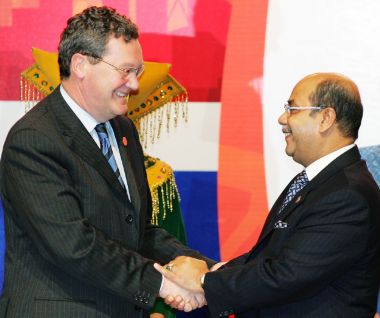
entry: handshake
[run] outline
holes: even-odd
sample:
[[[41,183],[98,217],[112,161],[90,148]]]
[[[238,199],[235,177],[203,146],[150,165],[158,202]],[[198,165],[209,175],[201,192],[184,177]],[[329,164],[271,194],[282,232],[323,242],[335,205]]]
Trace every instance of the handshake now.
[[[205,261],[185,256],[179,256],[164,267],[156,263],[154,265],[155,269],[163,275],[163,283],[159,293],[159,296],[165,300],[165,303],[176,309],[188,312],[201,307],[207,304],[205,297],[204,291],[202,287],[205,274],[210,271],[214,271],[220,268],[226,262],[221,262],[214,265],[209,269]]]

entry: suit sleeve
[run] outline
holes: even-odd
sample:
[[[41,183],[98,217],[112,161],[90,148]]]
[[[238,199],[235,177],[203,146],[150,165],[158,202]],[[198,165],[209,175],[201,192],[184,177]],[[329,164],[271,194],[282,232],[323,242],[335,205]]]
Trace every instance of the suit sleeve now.
[[[285,243],[277,254],[264,253],[250,262],[236,262],[235,266],[228,266],[221,270],[206,274],[204,287],[210,311],[215,315],[226,310],[232,310],[239,312],[283,304],[300,300],[315,294],[339,276],[341,272],[347,270],[365,254],[367,240],[362,237],[369,234],[369,208],[365,199],[356,191],[345,189],[322,198],[317,204],[309,205],[305,210],[303,219],[293,228],[289,227],[278,235],[289,235]],[[285,233],[292,230],[292,234]]]
[[[148,309],[152,307],[160,287],[162,278],[160,274],[153,269],[153,261],[142,256],[134,251],[127,249],[124,244],[111,238],[91,224],[82,213],[83,203],[77,188],[73,185],[71,173],[79,169],[70,169],[70,164],[75,164],[67,158],[68,149],[64,148],[59,140],[55,140],[41,132],[34,129],[23,129],[10,134],[4,147],[1,165],[2,185],[2,193],[4,201],[18,226],[24,230],[44,259],[53,264],[65,272],[87,283],[122,297],[127,301]],[[148,301],[144,303],[138,302],[136,298],[139,290],[144,290]]]

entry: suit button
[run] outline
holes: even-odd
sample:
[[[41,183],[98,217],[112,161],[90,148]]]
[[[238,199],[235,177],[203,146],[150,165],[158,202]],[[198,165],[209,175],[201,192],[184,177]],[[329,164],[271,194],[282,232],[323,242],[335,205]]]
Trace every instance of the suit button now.
[[[127,218],[126,216],[125,221],[129,224],[131,224],[133,221],[133,216],[129,214],[128,216],[127,214]]]

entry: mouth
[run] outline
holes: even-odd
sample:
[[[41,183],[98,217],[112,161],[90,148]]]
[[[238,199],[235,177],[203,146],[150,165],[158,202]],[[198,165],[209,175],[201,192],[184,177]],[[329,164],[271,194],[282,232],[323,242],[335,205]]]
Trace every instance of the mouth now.
[[[292,135],[292,132],[290,128],[283,128],[282,131],[285,136],[285,138],[286,138]]]
[[[114,96],[119,100],[121,104],[127,106],[130,96],[130,90],[120,89],[118,89],[114,91]]]
[[[127,98],[125,97],[129,98],[129,93],[131,92],[127,91],[115,90],[114,94],[118,97],[121,98]]]

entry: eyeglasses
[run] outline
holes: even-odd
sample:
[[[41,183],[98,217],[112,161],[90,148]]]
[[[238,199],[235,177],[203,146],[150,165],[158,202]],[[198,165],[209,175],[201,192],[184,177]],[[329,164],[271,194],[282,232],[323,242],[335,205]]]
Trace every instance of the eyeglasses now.
[[[324,108],[326,108],[327,107],[323,105],[319,106],[291,106],[287,103],[285,104],[284,105],[284,109],[287,114],[291,114],[293,110],[299,110],[297,111],[308,110],[320,110]]]
[[[132,68],[121,68],[114,65],[110,63],[99,57],[95,56],[90,56],[93,57],[95,59],[100,61],[110,66],[115,70],[122,74],[123,76],[127,77],[134,73],[137,78],[138,78],[141,76],[144,71],[144,64],[142,64],[138,67],[136,68],[130,67]]]

